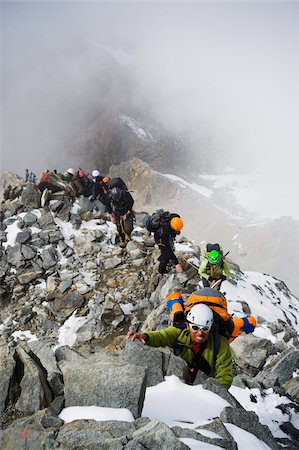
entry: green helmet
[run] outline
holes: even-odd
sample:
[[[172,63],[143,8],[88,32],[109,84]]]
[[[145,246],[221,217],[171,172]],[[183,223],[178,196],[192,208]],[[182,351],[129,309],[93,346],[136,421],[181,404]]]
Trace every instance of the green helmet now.
[[[208,261],[213,265],[218,264],[221,260],[222,258],[220,252],[216,250],[212,250],[208,255]]]

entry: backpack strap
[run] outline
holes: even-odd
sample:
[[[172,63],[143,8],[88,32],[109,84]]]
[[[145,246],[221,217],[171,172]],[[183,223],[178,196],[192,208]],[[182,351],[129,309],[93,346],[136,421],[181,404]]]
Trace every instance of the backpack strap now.
[[[212,331],[213,338],[214,344],[214,364],[216,364],[216,361],[218,353],[220,349],[221,343],[221,335],[220,331],[219,322],[218,318],[214,316],[214,323],[211,331]]]

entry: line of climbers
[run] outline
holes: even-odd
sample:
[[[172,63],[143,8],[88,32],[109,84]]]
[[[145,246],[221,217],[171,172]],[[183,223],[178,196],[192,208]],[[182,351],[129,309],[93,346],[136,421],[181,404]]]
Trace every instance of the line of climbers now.
[[[27,168],[26,171],[26,181],[32,181],[42,194],[41,203],[43,207],[49,200],[54,199],[56,194],[62,191],[67,196],[73,201],[80,196],[88,197],[91,202],[99,200],[105,207],[110,216],[110,220],[116,225],[118,233],[118,242],[121,247],[125,247],[130,238],[133,228],[135,215],[133,209],[134,200],[126,185],[122,179],[118,177],[113,178],[105,177],[95,168],[92,172],[91,177],[80,168],[77,170],[70,168],[63,174],[54,169],[54,171],[45,170],[40,176],[37,182],[35,181],[36,177],[31,177]]]
[[[230,269],[220,244],[207,244],[203,260],[199,266],[198,271],[204,288],[194,292],[184,301],[182,294],[178,292],[170,293],[166,299],[168,308],[170,312],[170,326],[163,330],[140,333],[133,331],[128,331],[127,338],[133,340],[137,339],[147,345],[154,347],[169,347],[173,349],[175,355],[179,356],[187,362],[188,370],[185,376],[187,382],[193,384],[198,370],[215,379],[228,390],[232,382],[232,356],[229,344],[243,332],[250,333],[254,331],[256,324],[256,320],[253,316],[237,318],[228,313],[226,297],[220,291],[222,282],[231,277]],[[135,216],[133,209],[134,201],[124,181],[120,178],[113,178],[103,177],[97,169],[93,170],[91,179],[80,169],[76,171],[70,167],[63,175],[55,171],[44,171],[36,184],[34,178],[26,173],[26,180],[34,182],[39,190],[44,194],[53,193],[63,190],[73,199],[77,196],[82,195],[88,197],[92,202],[98,199],[104,204],[112,222],[116,225],[119,237],[118,242],[121,247],[125,247],[132,233]],[[144,224],[149,232],[154,233],[154,239],[160,250],[158,272],[163,275],[169,273],[174,266],[177,273],[184,271],[175,254],[175,239],[180,234],[184,224],[182,218],[177,214],[159,209],[146,219]]]

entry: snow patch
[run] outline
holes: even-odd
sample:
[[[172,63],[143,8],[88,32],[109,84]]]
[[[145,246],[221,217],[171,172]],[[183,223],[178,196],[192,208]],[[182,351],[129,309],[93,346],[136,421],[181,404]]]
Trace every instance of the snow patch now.
[[[67,345],[71,347],[75,344],[77,338],[76,333],[78,330],[88,319],[87,317],[76,317],[76,311],[74,311],[72,315],[67,319],[59,330],[58,345],[59,346]]]
[[[60,418],[66,423],[81,419],[86,420],[90,419],[98,421],[104,421],[115,420],[128,422],[132,422],[135,420],[133,415],[129,409],[123,408],[113,408],[94,406],[75,406],[69,407],[63,409],[59,415]]]

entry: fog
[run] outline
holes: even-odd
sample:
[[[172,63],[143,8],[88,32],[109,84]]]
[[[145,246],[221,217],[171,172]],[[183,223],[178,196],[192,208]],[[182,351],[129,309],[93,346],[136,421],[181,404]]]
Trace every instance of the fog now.
[[[26,166],[38,173],[46,167],[64,169],[82,162],[81,155],[71,150],[77,138],[84,139],[86,131],[94,119],[107,108],[117,108],[119,104],[143,108],[166,129],[188,137],[195,160],[200,153],[204,172],[207,159],[217,171],[230,167],[240,172],[257,171],[265,176],[265,181],[279,183],[287,196],[296,186],[296,173],[299,166],[298,143],[298,4],[273,2],[261,3],[141,3],[92,3],[26,2],[1,2],[2,117],[1,171],[10,170],[23,175]]]

